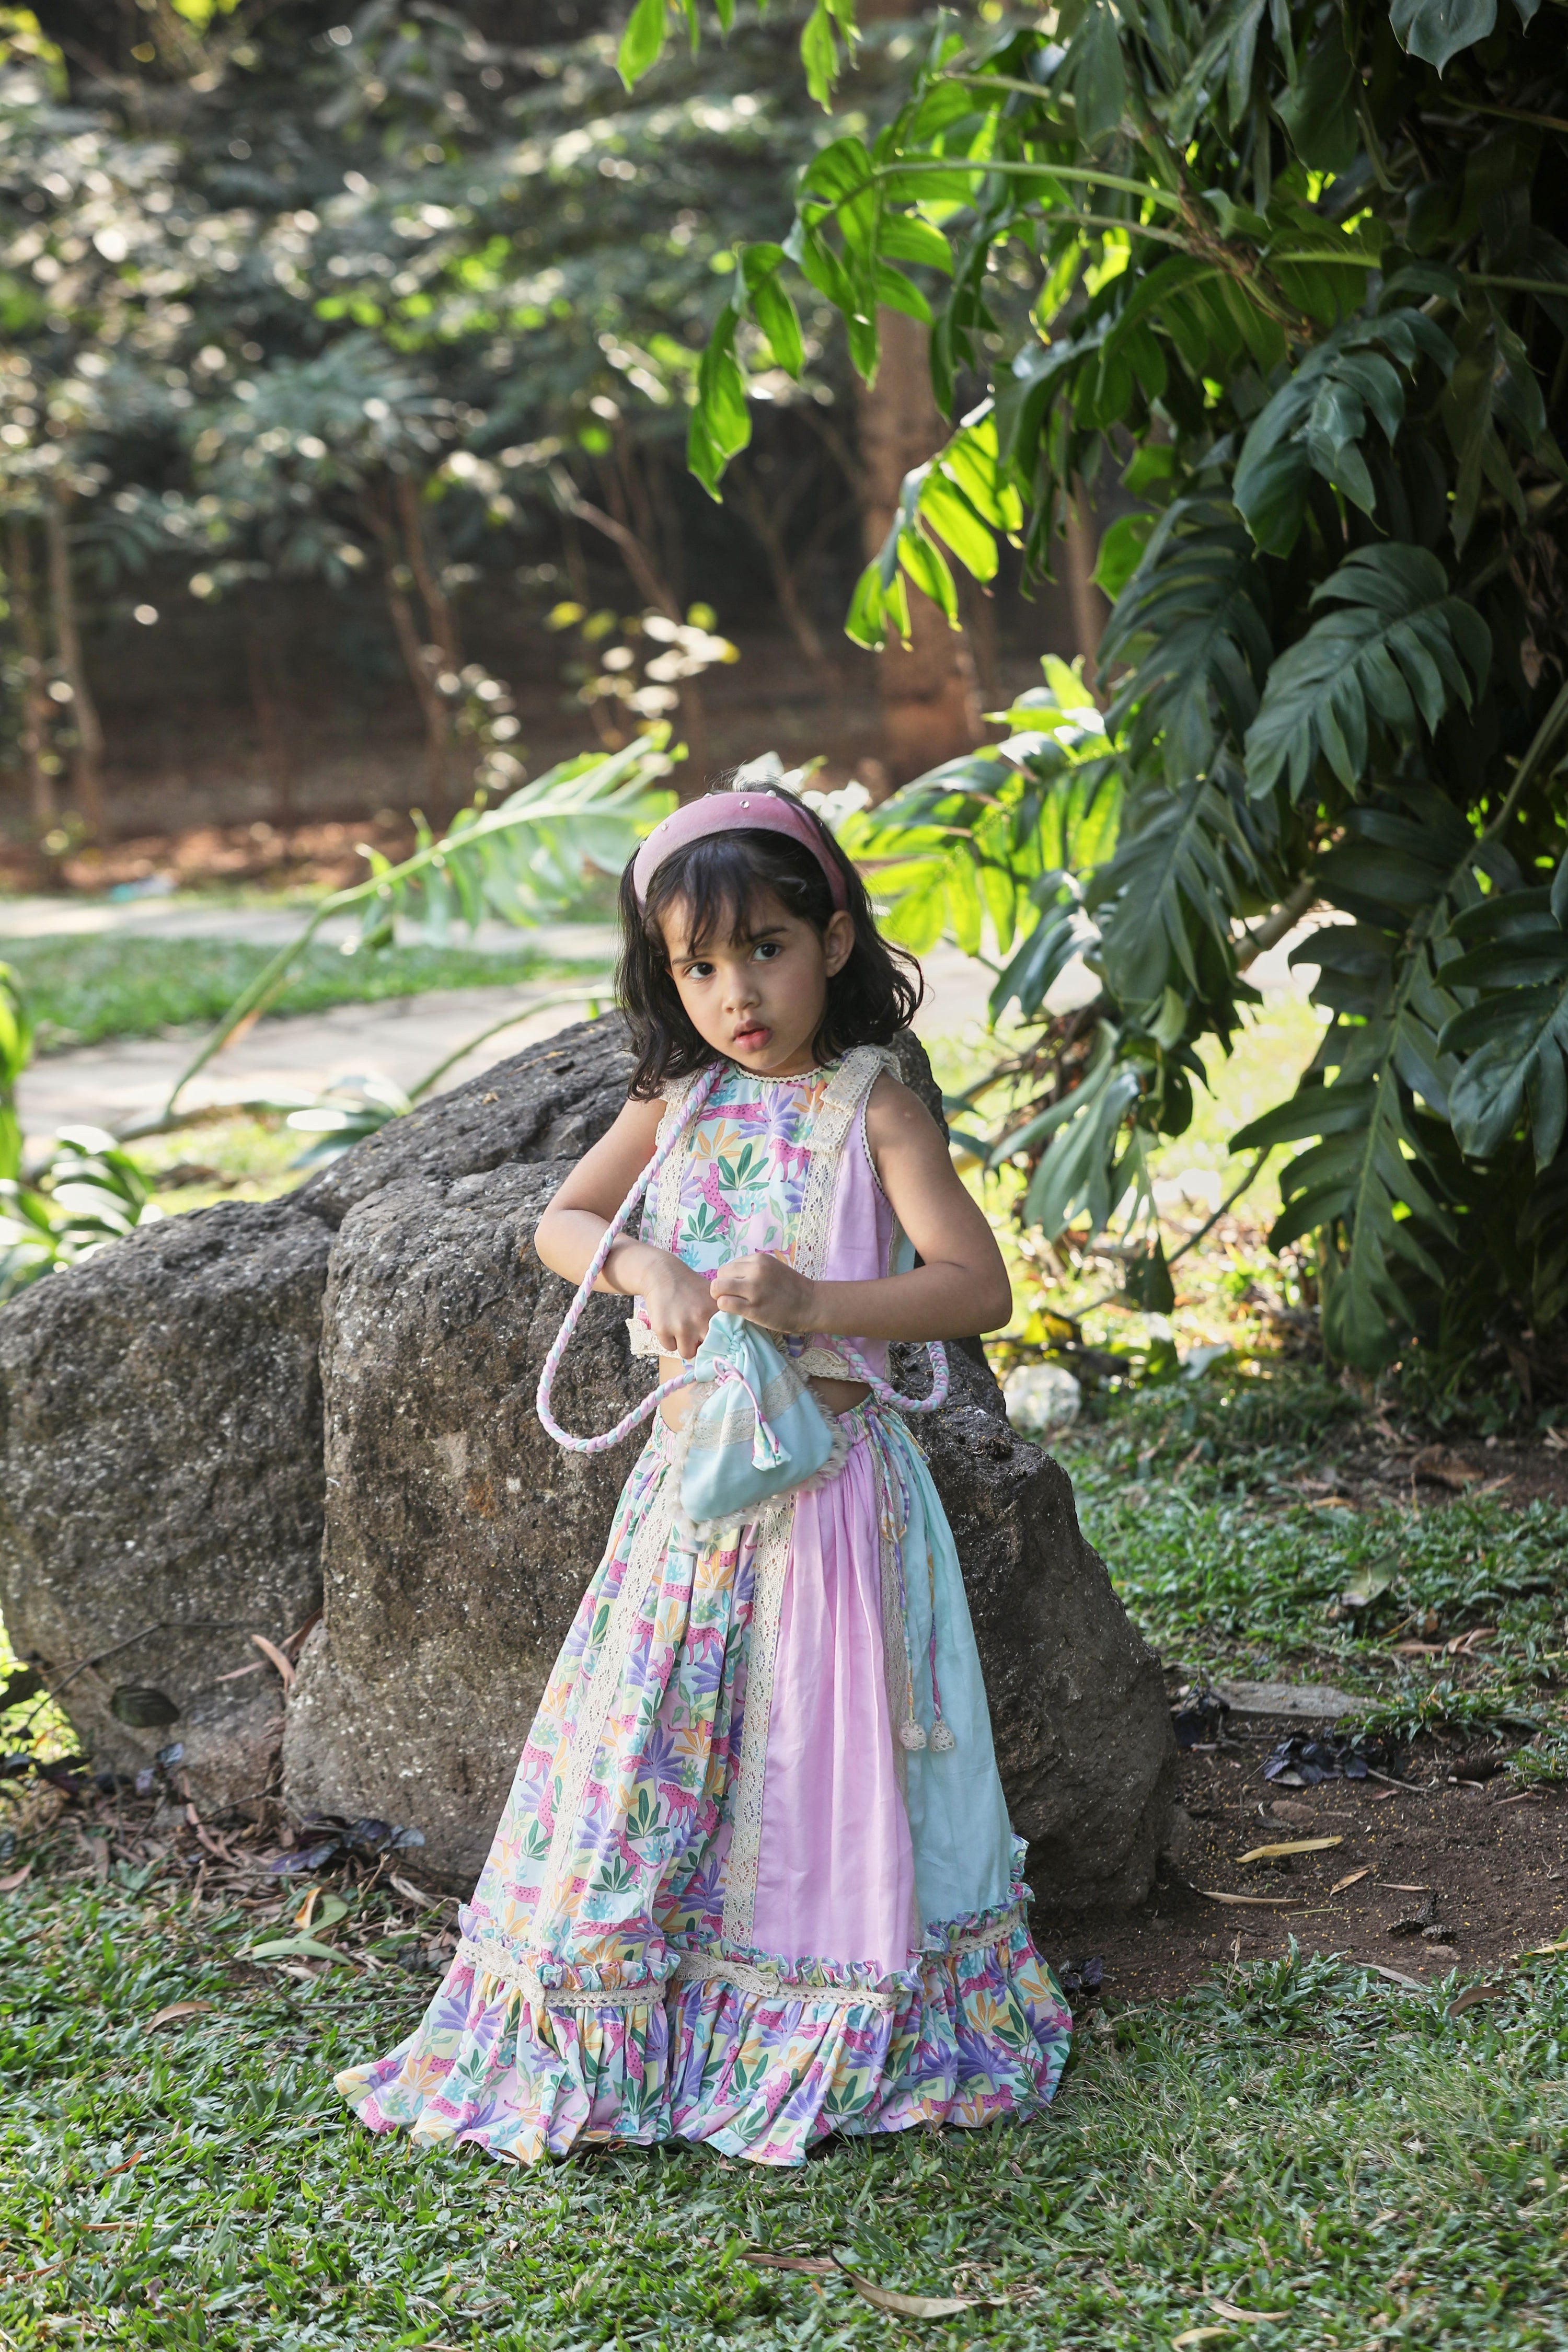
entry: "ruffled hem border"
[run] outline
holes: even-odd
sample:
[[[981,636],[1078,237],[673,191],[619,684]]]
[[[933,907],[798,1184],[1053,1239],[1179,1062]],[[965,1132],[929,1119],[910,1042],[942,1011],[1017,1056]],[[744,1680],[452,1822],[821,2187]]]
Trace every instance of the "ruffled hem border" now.
[[[675,1981],[651,1980],[631,1997],[533,1990],[460,1949],[420,2029],[386,2059],[338,2074],[337,2089],[371,2130],[409,2129],[417,2145],[473,2143],[496,2158],[527,2165],[581,2145],[687,2140],[764,2164],[800,2165],[813,2144],[831,2133],[872,2134],[933,2123],[977,2127],[1002,2115],[1037,2113],[1052,2095],[1068,2054],[1072,2019],[1058,1986],[1033,1947],[1020,1910],[991,1929],[956,1925],[946,1949],[924,1955],[910,1981],[831,1987],[775,1977],[717,1950],[685,1956]]]

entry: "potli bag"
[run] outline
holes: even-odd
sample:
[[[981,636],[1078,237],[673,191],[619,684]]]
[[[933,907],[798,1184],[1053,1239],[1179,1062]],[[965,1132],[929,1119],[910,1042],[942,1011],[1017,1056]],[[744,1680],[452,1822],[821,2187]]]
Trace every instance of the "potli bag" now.
[[[553,1440],[569,1451],[594,1454],[616,1445],[653,1413],[666,1398],[689,1386],[710,1387],[688,1427],[680,1490],[682,1509],[700,1533],[752,1517],[766,1503],[835,1475],[848,1450],[848,1431],[832,1427],[802,1377],[761,1328],[728,1312],[715,1313],[700,1349],[678,1376],[662,1382],[607,1433],[580,1438],[561,1428],[551,1409],[552,1384],[608,1255],[633,1212],[723,1075],[725,1065],[717,1063],[693,1087],[678,1121],[638,1177],[605,1233],[542,1366],[536,1401],[539,1421]],[[930,1412],[944,1402],[949,1388],[946,1354],[939,1343],[927,1343],[933,1373],[931,1394],[917,1400],[896,1393],[845,1340],[836,1342],[853,1370],[884,1403],[906,1412]]]

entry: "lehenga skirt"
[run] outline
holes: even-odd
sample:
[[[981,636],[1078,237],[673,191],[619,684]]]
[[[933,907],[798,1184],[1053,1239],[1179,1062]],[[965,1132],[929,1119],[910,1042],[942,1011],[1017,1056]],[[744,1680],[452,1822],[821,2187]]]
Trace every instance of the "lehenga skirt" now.
[[[984,1693],[953,1542],[921,1454],[900,1418],[868,1403],[846,1415],[849,1452],[829,1483],[771,1505],[745,1527],[698,1535],[679,1509],[680,1441],[658,1423],[623,1492],[607,1549],[553,1670],[447,1976],[415,2033],[384,2059],[341,2073],[337,2087],[371,2129],[408,2128],[416,2142],[474,2142],[491,2156],[527,2164],[587,2143],[691,2141],[763,2163],[795,2165],[827,2133],[868,2134],[1036,2112],[1052,2094],[1068,2053],[1071,2015],[1027,1931],[1027,1895],[995,1769]]]

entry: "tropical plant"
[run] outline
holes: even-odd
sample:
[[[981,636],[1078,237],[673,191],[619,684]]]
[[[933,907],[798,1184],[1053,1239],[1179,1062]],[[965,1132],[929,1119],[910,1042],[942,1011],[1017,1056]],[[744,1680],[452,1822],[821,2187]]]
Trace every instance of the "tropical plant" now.
[[[112,1135],[93,1126],[62,1128],[47,1162],[25,1177],[0,1177],[0,1304],[43,1275],[65,1270],[163,1213],[151,1199],[143,1175]]]
[[[894,530],[857,591],[848,630],[867,646],[904,632],[911,594],[955,613],[954,561],[984,583],[1010,539],[1032,575],[1047,574],[1068,506],[1121,478],[1098,572],[1115,606],[1101,648],[1104,734],[1092,748],[1014,741],[943,769],[857,823],[856,854],[883,859],[891,925],[910,937],[993,938],[1030,1044],[998,1067],[1009,1104],[991,1152],[1024,1160],[1026,1214],[1085,1244],[1115,1219],[1148,1251],[1147,1149],[1186,1125],[1205,1041],[1226,1042],[1253,997],[1247,967],[1317,905],[1337,917],[1310,944],[1328,1028],[1293,1097],[1234,1139],[1237,1150],[1295,1141],[1276,1241],[1314,1235],[1330,1351],[1374,1370],[1418,1337],[1453,1369],[1489,1341],[1542,1345],[1567,1308],[1568,890],[1562,777],[1568,706],[1563,551],[1568,499],[1568,52],[1562,0],[1068,0],[1045,21],[967,37],[945,23],[899,117],[873,137],[850,131],[804,161],[788,236],[743,248],[701,371],[690,462],[712,489],[752,429],[743,358],[799,365],[793,289],[804,284],[841,310],[856,366],[874,370],[883,306],[930,318],[933,385],[956,426],[944,450],[908,478]],[[1092,1008],[1055,1020],[1043,998],[1069,930],[1100,987]]]
[[[321,898],[297,933],[239,995],[176,1080],[160,1118],[141,1128],[142,1133],[178,1127],[180,1097],[238,1028],[263,1013],[322,923],[336,915],[356,912],[361,929],[344,951],[367,952],[393,944],[399,919],[417,922],[427,944],[444,945],[455,920],[474,929],[487,915],[524,925],[578,907],[592,878],[618,876],[644,834],[673,803],[658,787],[674,765],[668,723],[658,719],[617,752],[605,756],[589,753],[565,761],[488,809],[481,796],[464,808],[440,836],[421,823],[416,852],[395,864],[372,847],[364,852],[372,871],[364,880]],[[362,1112],[376,1124],[379,1112]]]

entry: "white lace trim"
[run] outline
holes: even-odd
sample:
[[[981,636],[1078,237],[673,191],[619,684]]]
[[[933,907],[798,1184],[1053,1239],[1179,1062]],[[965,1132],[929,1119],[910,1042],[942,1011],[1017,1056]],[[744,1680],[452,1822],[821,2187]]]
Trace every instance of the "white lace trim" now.
[[[741,1750],[733,1781],[731,1834],[724,1868],[723,1934],[728,1941],[743,1945],[751,1942],[760,1857],[764,1782],[773,1675],[784,1588],[792,1544],[795,1505],[793,1495],[767,1506],[755,1521],[752,1610],[748,1638]]]
[[[889,2012],[910,1996],[906,1991],[854,1986],[826,1986],[791,1979],[752,1966],[706,1954],[692,1954],[682,1957],[674,1974],[676,1983],[718,1981],[764,2000],[818,2007],[865,2006]]]
[[[814,1983],[706,1952],[683,1954],[668,1977],[648,1979],[636,1986],[605,1990],[544,1986],[535,1969],[496,1937],[462,1937],[454,1960],[523,1992],[532,2006],[571,2011],[636,2008],[663,2001],[673,1988],[695,1982],[719,1982],[762,2000],[821,2008],[868,2007],[885,2012],[893,2011],[910,1997],[905,1990]],[[1022,1922],[1022,1906],[1015,1906],[995,1927],[966,1932],[949,1946],[921,1954],[912,1965],[918,1967],[994,1947],[1008,1939]]]

